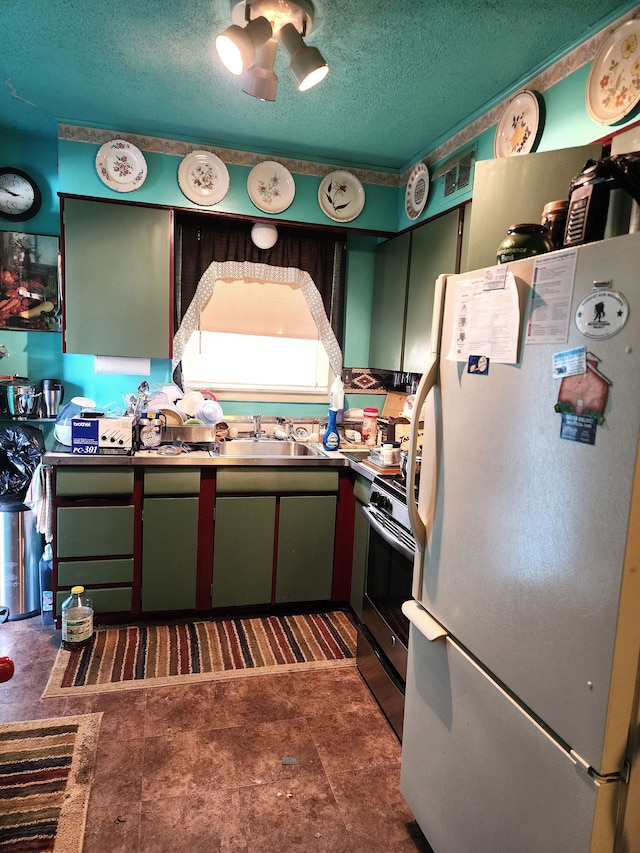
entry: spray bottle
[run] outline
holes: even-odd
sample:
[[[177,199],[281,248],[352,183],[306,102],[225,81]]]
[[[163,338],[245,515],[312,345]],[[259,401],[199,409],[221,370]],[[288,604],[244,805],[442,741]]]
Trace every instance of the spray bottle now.
[[[323,446],[325,450],[332,451],[338,450],[340,446],[340,437],[337,428],[337,421],[338,413],[344,410],[344,390],[342,381],[340,377],[336,376],[330,390],[329,422],[323,437]]]

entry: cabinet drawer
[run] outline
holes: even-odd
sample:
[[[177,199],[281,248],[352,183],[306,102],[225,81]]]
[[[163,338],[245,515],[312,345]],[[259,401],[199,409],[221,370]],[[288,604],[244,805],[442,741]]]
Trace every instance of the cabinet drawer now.
[[[126,495],[131,495],[133,491],[134,475],[132,466],[106,466],[102,467],[64,466],[56,469],[56,494],[60,497],[84,497]]]
[[[102,506],[100,507],[58,507],[57,514],[56,550],[57,558],[120,555],[133,554],[134,518],[134,506]]]
[[[110,588],[104,589],[98,588],[85,590],[93,603],[94,609],[96,614],[109,612],[131,611],[132,603],[132,591],[131,587],[123,587],[121,588]],[[59,617],[61,613],[62,604],[69,594],[69,590],[62,590],[57,592],[56,597],[56,613]]]
[[[219,469],[216,476],[216,494],[230,494],[251,493],[255,494],[274,493],[279,494],[294,493],[333,493],[338,491],[338,472],[334,470],[303,470],[252,468]]]
[[[200,487],[200,467],[188,468],[165,468],[147,467],[144,472],[144,496],[157,495],[198,495]]]
[[[64,562],[58,562],[58,586],[90,585],[97,584],[133,583],[133,558],[128,559],[116,559]]]

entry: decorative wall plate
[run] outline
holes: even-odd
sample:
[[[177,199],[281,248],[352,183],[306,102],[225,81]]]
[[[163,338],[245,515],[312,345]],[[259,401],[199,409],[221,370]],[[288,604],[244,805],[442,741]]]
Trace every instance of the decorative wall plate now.
[[[109,188],[118,192],[130,192],[139,188],[143,184],[147,174],[147,165],[144,157],[139,149],[133,144],[121,139],[115,139],[102,145],[96,156],[96,170],[100,178]]]
[[[640,99],[640,20],[633,18],[613,30],[605,40],[593,61],[586,86],[586,104],[589,115],[595,121],[604,125],[609,125],[622,120],[634,109]]]
[[[416,219],[423,211],[428,198],[430,183],[430,176],[427,166],[422,162],[418,162],[413,168],[407,183],[405,199],[405,208],[408,218],[412,220]]]
[[[361,212],[365,203],[365,194],[363,186],[357,177],[350,172],[338,170],[330,173],[322,180],[318,190],[318,198],[319,204],[324,213],[334,221],[347,222],[356,218]]]
[[[223,161],[213,153],[202,150],[197,150],[189,153],[182,160],[178,168],[178,182],[181,190],[186,197],[193,202],[200,205],[213,205],[221,201],[227,193],[229,188],[229,176],[228,171]]]
[[[541,136],[543,123],[541,119],[541,96],[537,93],[530,90],[523,90],[515,95],[509,102],[502,115],[497,127],[494,143],[494,156],[498,158],[531,153],[536,149]]]
[[[290,206],[295,196],[295,182],[290,172],[281,164],[275,161],[263,161],[255,166],[249,174],[247,181],[247,191],[254,205],[261,211],[274,214],[282,212]]]

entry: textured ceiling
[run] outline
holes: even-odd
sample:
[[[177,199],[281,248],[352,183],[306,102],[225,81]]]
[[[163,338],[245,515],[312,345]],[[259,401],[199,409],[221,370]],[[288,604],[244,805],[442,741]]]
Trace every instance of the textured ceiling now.
[[[102,127],[124,133],[139,133],[243,150],[399,172],[515,90],[535,73],[635,6],[614,0],[548,0],[499,2],[487,0],[316,0],[316,22],[308,43],[318,45],[330,66],[330,74],[320,86],[305,93],[297,92],[288,72],[285,52],[280,48],[275,69],[280,80],[276,102],[262,102],[243,93],[238,79],[230,76],[213,54],[212,37],[230,23],[230,0],[65,0],[0,0],[3,46],[0,58],[0,129],[56,138],[58,122]]]

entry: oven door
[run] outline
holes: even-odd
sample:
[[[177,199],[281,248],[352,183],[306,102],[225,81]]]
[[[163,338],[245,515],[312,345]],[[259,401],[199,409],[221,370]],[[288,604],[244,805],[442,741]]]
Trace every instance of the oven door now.
[[[412,537],[401,527],[373,506],[362,508],[369,522],[368,553],[362,621],[375,642],[391,664],[403,686],[406,679],[409,622],[402,612],[402,603],[411,598],[414,547]]]

